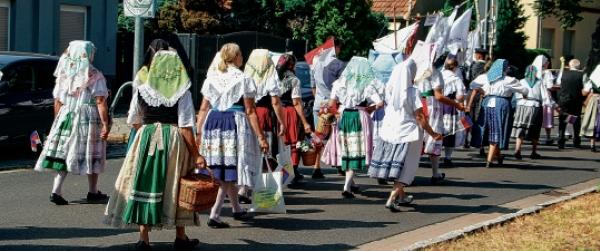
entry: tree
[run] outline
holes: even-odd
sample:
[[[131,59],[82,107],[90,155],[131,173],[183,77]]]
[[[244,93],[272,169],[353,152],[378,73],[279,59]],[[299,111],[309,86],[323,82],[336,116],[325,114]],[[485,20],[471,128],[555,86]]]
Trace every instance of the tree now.
[[[324,42],[328,37],[333,36],[344,41],[344,46],[340,58],[347,59],[352,55],[365,55],[382,28],[387,26],[387,21],[382,13],[373,13],[371,9],[372,2],[363,0],[348,0],[344,1],[332,0],[317,0],[314,6],[314,11],[307,26],[300,32],[295,32],[315,46]]]
[[[519,73],[522,74],[529,62],[523,59],[527,52],[525,48],[525,42],[527,37],[522,30],[527,19],[524,15],[523,5],[521,4],[519,0],[498,0],[498,13],[496,23],[496,36],[494,48],[494,58],[503,58],[508,60],[510,64],[514,65],[519,69]]]

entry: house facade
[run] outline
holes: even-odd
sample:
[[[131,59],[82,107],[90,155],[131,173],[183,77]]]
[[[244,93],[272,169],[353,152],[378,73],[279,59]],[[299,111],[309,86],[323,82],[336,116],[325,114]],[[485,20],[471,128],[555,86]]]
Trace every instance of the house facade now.
[[[54,55],[60,55],[68,45],[70,40],[90,40],[95,44],[98,56],[93,64],[110,77],[115,75],[116,47],[117,19],[117,8],[118,0],[0,0],[0,51],[16,51],[40,53]]]

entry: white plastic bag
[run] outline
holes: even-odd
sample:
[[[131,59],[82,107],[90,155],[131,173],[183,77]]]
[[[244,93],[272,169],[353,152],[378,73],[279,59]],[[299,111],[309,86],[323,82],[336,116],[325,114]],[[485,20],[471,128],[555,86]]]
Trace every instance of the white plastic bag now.
[[[256,179],[254,188],[252,194],[252,203],[251,212],[257,212],[278,213],[285,214],[286,212],[282,188],[282,172],[278,171],[274,172],[266,160],[268,172],[260,174]]]
[[[288,185],[295,177],[293,169],[293,165],[291,159],[291,148],[289,145],[285,145],[281,140],[279,143],[279,150],[276,158],[278,165],[275,171],[280,171],[282,176],[282,185]]]

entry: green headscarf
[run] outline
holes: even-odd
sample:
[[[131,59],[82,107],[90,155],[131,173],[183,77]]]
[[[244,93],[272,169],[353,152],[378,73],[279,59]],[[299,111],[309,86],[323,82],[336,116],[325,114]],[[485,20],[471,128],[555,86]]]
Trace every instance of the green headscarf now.
[[[538,69],[533,65],[531,65],[526,68],[525,78],[530,88],[534,88],[533,87],[537,81],[537,73]]]
[[[156,53],[148,70],[144,68],[138,72],[135,83],[142,98],[151,106],[157,107],[161,105],[171,107],[176,104],[179,100],[191,86],[191,82],[187,74],[186,69],[176,51],[161,50]]]

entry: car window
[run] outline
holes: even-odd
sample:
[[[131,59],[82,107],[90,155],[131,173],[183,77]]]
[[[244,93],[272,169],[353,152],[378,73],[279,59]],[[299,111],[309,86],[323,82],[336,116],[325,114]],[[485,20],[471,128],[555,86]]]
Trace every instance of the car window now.
[[[35,64],[35,79],[34,86],[35,90],[52,89],[55,83],[55,78],[53,74],[57,64],[57,62],[53,61],[42,61]]]
[[[34,73],[32,65],[19,64],[9,68],[4,71],[3,80],[8,82],[9,92],[14,92],[18,93],[31,91],[33,89],[34,77]]]
[[[296,68],[296,76],[300,79],[302,88],[311,88],[310,77],[310,70],[308,67],[298,66]]]

